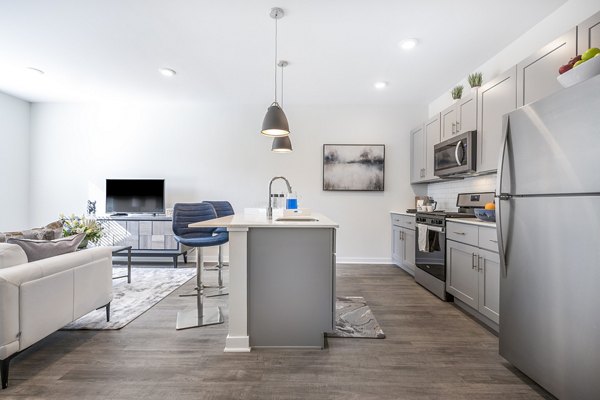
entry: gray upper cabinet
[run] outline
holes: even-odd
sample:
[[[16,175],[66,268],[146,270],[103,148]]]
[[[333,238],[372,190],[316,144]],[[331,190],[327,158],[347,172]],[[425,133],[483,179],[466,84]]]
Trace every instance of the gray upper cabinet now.
[[[555,78],[559,75],[558,71],[560,67],[568,62],[572,57],[576,56],[577,50],[577,28],[574,28],[550,43],[517,65],[517,107],[536,101],[557,91],[563,88]]]
[[[456,134],[456,123],[457,119],[456,104],[452,105],[441,112],[441,141],[449,139]]]
[[[434,174],[434,145],[440,143],[441,133],[440,114],[437,114],[426,122],[424,127],[425,133],[425,180],[430,181],[438,179]]]
[[[475,92],[457,101],[456,103],[442,111],[440,115],[441,121],[441,141],[449,139],[453,136],[459,134],[477,129],[477,96]]]
[[[483,85],[478,92],[477,139],[477,172],[491,172],[497,169],[497,166],[502,134],[503,115],[515,109],[517,101],[516,86],[516,67],[514,67]]]
[[[594,15],[583,22],[577,26],[577,47],[578,45],[577,53],[581,54],[589,48],[594,47],[600,48],[600,12]]]
[[[411,131],[411,179],[411,183],[417,183],[423,181],[425,177],[425,135],[423,126],[419,126]]]

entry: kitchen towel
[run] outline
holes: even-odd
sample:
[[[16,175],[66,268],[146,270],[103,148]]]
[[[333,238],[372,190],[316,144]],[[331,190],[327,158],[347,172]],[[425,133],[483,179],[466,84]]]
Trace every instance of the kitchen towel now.
[[[418,248],[420,252],[429,252],[428,228],[427,225],[421,224],[417,224],[417,226]]]

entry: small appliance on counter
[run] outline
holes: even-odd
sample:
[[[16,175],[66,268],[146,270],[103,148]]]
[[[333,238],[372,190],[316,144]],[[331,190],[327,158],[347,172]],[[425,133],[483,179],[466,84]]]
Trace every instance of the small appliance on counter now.
[[[452,296],[446,293],[446,219],[457,218],[475,218],[474,209],[484,207],[487,202],[494,202],[495,192],[484,192],[482,193],[461,193],[457,195],[458,212],[436,211],[427,212],[423,211],[416,211],[416,222],[415,259],[416,263],[415,276],[415,281],[444,301],[452,300]]]

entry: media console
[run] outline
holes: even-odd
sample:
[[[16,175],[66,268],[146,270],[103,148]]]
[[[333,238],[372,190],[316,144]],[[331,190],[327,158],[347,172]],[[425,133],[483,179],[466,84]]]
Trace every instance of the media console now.
[[[102,216],[95,218],[103,226],[103,234],[100,240],[100,245],[107,246],[132,246],[132,257],[171,257],[175,268],[177,268],[179,256],[183,256],[185,262],[187,262],[187,250],[182,248],[174,238],[174,234],[172,230],[172,218],[169,216],[156,216],[144,214],[129,214],[131,215],[107,216]]]

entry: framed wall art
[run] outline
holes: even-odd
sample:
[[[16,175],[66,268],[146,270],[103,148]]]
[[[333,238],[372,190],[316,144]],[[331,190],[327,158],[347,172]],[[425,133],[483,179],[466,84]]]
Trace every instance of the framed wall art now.
[[[384,175],[385,153],[385,145],[363,144],[323,144],[323,191],[384,191]]]

